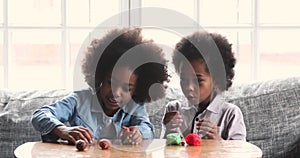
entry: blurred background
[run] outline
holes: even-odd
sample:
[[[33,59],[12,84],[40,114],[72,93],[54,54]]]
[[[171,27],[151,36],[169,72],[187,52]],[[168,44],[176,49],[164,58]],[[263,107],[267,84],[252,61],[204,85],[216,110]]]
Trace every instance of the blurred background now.
[[[157,20],[162,30],[155,27],[150,27],[144,30],[145,37],[163,45],[168,59],[175,44],[181,37],[175,30],[192,30],[200,26],[207,31],[219,33],[227,37],[233,48],[237,59],[236,72],[234,84],[239,84],[295,76],[300,76],[300,12],[298,8],[300,1],[296,0],[287,0],[283,1],[275,0],[173,0],[65,0],[0,0],[0,89],[22,90],[35,89],[73,89],[75,74],[80,66],[78,55],[84,49],[80,47],[94,38],[100,38],[102,34],[96,34],[91,33],[96,27],[101,32],[117,26],[157,26]],[[184,21],[173,19],[172,22],[159,21],[161,14],[156,11],[150,14],[142,12],[147,7],[155,7],[169,9],[193,20]],[[177,86],[176,75],[171,65],[170,70],[173,76],[171,86]],[[129,11],[138,8],[139,13]]]

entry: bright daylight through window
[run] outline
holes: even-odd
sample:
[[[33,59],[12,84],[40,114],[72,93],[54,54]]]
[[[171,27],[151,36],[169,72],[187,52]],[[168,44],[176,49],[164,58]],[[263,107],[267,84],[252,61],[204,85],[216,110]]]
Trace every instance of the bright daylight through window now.
[[[269,0],[232,0],[228,1],[210,0],[163,0],[113,0],[109,1],[99,0],[77,0],[75,4],[70,0],[0,0],[0,52],[0,89],[55,89],[59,88],[72,89],[73,83],[73,75],[77,57],[83,42],[87,39],[91,40],[97,35],[89,34],[95,27],[110,18],[123,12],[119,17],[98,28],[104,31],[115,26],[153,26],[144,31],[146,37],[164,45],[165,51],[169,56],[175,43],[182,37],[173,30],[183,30],[196,29],[198,24],[207,31],[220,33],[226,36],[233,45],[234,52],[237,58],[236,73],[234,84],[295,76],[300,76],[300,50],[298,37],[300,36],[300,13],[298,7],[300,3],[298,0],[275,1]],[[167,23],[161,20],[161,26],[156,28],[152,18],[142,12],[148,7],[154,7],[166,9],[183,15],[193,20],[180,23]],[[126,11],[140,7],[138,15]],[[158,18],[162,16],[153,12],[152,17]],[[171,74],[176,75],[171,68]]]

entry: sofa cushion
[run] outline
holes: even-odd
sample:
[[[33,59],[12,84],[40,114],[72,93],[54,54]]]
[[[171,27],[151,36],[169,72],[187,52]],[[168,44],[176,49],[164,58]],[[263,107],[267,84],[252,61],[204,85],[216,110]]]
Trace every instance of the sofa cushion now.
[[[0,112],[3,111],[3,110],[8,102],[9,98],[9,97],[6,91],[1,91],[0,89]]]
[[[247,131],[247,141],[248,141],[260,147],[263,152],[263,157],[270,157],[274,158],[279,157],[295,157],[300,155],[300,78],[295,77],[295,78],[280,79],[236,86],[229,90],[225,95],[229,102],[233,103],[240,107],[243,113]]]
[[[1,128],[0,137],[1,138],[0,149],[1,157],[14,157],[13,152],[15,148],[24,143],[30,141],[41,141],[40,134],[34,130],[32,126],[30,121],[33,111],[39,107],[43,105],[52,103],[68,94],[65,90],[54,90],[44,91],[22,91],[18,92],[0,91],[0,105],[1,109],[0,114],[0,124]]]

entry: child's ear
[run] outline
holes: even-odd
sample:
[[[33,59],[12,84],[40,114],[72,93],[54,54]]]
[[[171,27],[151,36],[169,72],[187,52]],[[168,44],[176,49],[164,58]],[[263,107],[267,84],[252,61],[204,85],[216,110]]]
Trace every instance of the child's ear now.
[[[99,92],[102,86],[102,81],[101,83],[97,83],[95,84],[95,88],[96,92]]]
[[[218,84],[214,84],[213,89],[213,91],[217,93],[221,92],[220,89],[219,85]]]
[[[219,88],[219,84],[217,84],[214,80],[213,83],[213,89],[218,89]]]

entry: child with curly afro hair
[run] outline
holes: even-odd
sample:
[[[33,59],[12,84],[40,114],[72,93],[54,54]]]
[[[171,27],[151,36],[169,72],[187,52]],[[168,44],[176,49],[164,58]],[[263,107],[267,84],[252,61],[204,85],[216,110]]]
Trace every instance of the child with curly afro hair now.
[[[65,98],[50,105],[46,105],[35,111],[32,118],[32,123],[36,130],[40,131],[42,134],[43,141],[52,142],[60,138],[73,143],[78,140],[81,139],[89,143],[102,138],[111,139],[116,139],[120,138],[130,144],[138,144],[142,142],[142,139],[149,139],[154,137],[153,126],[150,122],[145,108],[144,103],[156,100],[164,97],[166,88],[164,83],[168,81],[167,62],[161,48],[154,44],[152,40],[144,40],[140,28],[124,28],[110,30],[103,38],[93,40],[88,48],[82,63],[82,71],[85,77],[85,80],[91,88],[75,91]],[[71,126],[64,125],[67,121]]]
[[[190,133],[195,133],[205,139],[231,139],[246,140],[246,130],[242,113],[238,106],[232,104],[227,102],[223,99],[221,94],[231,86],[234,75],[234,68],[236,61],[231,46],[232,46],[224,36],[216,33],[210,33],[203,31],[199,31],[181,39],[176,45],[173,57],[173,62],[176,71],[180,77],[180,85],[183,93],[187,99],[187,103],[181,103],[184,101],[172,101],[167,104],[165,114],[163,120],[163,130],[160,136],[164,137],[169,133],[181,131],[185,137]]]

